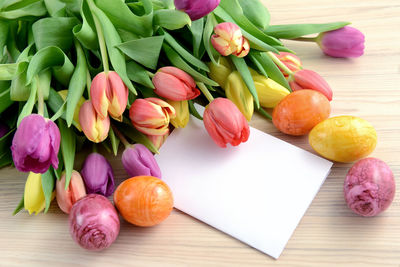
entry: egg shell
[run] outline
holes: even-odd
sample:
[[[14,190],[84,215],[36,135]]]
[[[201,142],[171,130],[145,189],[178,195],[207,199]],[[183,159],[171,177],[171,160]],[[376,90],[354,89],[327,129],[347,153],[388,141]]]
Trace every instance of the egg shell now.
[[[340,116],[330,118],[316,125],[311,131],[309,135],[309,143],[316,152],[322,156],[328,159],[339,162],[352,162],[365,157],[372,153],[376,146],[377,142],[377,135],[373,126],[365,120],[354,116]]]

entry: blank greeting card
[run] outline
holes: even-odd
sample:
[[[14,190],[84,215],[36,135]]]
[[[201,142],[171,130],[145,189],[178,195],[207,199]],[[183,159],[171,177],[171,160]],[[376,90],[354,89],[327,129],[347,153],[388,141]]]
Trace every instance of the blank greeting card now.
[[[279,257],[290,237],[329,173],[332,163],[315,155],[251,127],[249,140],[237,147],[219,148],[208,135],[201,121],[192,116],[189,124],[183,129],[175,129],[160,149],[160,153],[156,157],[162,171],[162,178],[170,187],[173,193],[176,208],[214,227],[275,258]]]

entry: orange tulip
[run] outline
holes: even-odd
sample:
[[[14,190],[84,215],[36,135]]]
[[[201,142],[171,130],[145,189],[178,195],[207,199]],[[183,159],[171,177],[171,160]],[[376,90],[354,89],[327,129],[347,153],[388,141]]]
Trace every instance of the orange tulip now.
[[[101,119],[100,115],[96,113],[96,112],[90,101],[85,101],[82,105],[80,109],[79,116],[79,121],[83,131],[86,137],[91,141],[97,143],[104,141],[108,135],[109,130],[110,126],[110,120],[108,115],[103,119]]]
[[[64,172],[61,179],[56,181],[56,197],[58,205],[63,212],[69,214],[72,207],[74,203],[86,195],[86,191],[85,186],[83,180],[81,176],[77,171],[73,170],[70,182],[68,187],[65,191],[65,180],[66,176]]]
[[[230,22],[224,22],[215,26],[214,30],[215,34],[211,38],[211,42],[213,46],[221,55],[226,56],[232,54],[238,57],[244,57],[248,54],[250,50],[250,46],[248,40],[243,36],[241,31],[239,27],[235,24]]]

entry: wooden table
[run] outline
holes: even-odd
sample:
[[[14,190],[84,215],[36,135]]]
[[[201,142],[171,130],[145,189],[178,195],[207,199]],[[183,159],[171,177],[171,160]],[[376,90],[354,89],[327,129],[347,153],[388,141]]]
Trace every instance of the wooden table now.
[[[398,193],[389,210],[374,218],[362,218],[352,213],[346,206],[342,191],[344,178],[351,164],[334,164],[332,171],[294,233],[278,261],[174,209],[169,218],[159,226],[150,228],[137,228],[122,221],[120,235],[112,247],[102,252],[89,252],[82,249],[73,242],[69,235],[67,215],[61,213],[54,201],[48,214],[30,217],[25,211],[15,216],[11,215],[23,192],[26,175],[10,168],[0,170],[0,266],[31,265],[102,266],[127,265],[134,266],[189,266],[222,265],[228,266],[277,265],[287,266],[292,265],[313,266],[332,265],[355,266],[361,265],[400,266],[400,198]],[[400,38],[400,2],[396,0],[336,0],[332,1],[302,0],[277,1],[269,0],[265,2],[270,9],[273,24],[342,21],[350,21],[366,35],[366,48],[364,57],[356,59],[335,59],[324,56],[315,44],[287,42],[288,46],[298,52],[306,68],[316,70],[327,80],[334,90],[333,110],[332,115],[349,114],[361,117],[371,122],[376,128],[379,138],[378,146],[372,155],[386,161],[391,167],[400,186]],[[294,138],[281,134],[268,122],[255,115],[251,125],[277,137],[311,151],[306,138]],[[120,158],[110,158],[119,183],[127,176],[121,167]],[[77,159],[78,167],[84,155]]]

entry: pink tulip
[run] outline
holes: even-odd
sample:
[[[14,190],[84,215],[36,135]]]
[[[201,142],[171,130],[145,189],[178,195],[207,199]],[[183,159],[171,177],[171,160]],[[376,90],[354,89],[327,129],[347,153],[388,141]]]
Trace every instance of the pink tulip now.
[[[154,92],[160,96],[165,98],[169,100],[177,101],[190,100],[195,98],[200,95],[200,91],[196,88],[196,84],[193,78],[185,72],[177,68],[173,67],[162,67],[154,76],[152,81],[155,87]]]
[[[229,99],[223,98],[216,98],[207,106],[203,117],[203,121],[206,129],[209,134],[217,145],[221,147],[226,147],[226,144],[229,143],[233,146],[236,146],[243,142],[247,141],[250,133],[248,124],[246,119],[236,106]]]
[[[108,113],[115,119],[121,121],[122,115],[126,108],[128,99],[128,89],[119,76],[116,72],[112,71],[108,72],[108,75],[104,71],[96,75],[92,82],[90,89],[90,94],[92,103],[94,108],[98,114],[101,119],[105,119]]]
[[[147,135],[165,135],[169,130],[168,126],[170,122],[170,118],[174,118],[176,116],[174,108],[166,102],[160,99],[156,98],[146,98],[144,99],[136,99],[131,106],[129,112],[129,116],[135,128],[141,132]]]
[[[300,59],[300,58],[293,54],[288,52],[280,52],[280,54],[276,54],[276,57],[287,67],[292,71],[297,71],[301,69],[302,69],[302,63]],[[278,66],[278,67],[284,75],[286,77],[290,75],[284,71]]]
[[[331,101],[333,96],[332,90],[329,85],[319,74],[314,71],[306,69],[302,69],[293,73],[289,78],[289,83],[292,90],[295,91],[303,89],[309,89],[317,91],[321,93],[326,96],[329,101]]]
[[[215,34],[211,38],[211,42],[213,46],[221,55],[226,56],[232,54],[238,57],[244,57],[248,54],[250,50],[250,46],[246,38],[242,34],[241,30],[236,24],[229,22],[224,22],[215,26],[214,30]]]
[[[147,135],[148,138],[153,144],[157,149],[161,149],[160,148],[163,144],[169,135],[169,130],[166,134],[158,136],[154,135]]]
[[[344,58],[353,57],[359,57],[364,54],[364,44],[365,38],[363,34],[357,29],[349,26],[345,26],[345,27],[335,30],[321,33],[317,38],[317,42],[320,47],[325,54],[334,57]]]
[[[82,105],[80,109],[79,116],[79,121],[83,131],[86,137],[91,141],[97,143],[104,141],[107,138],[110,126],[110,120],[108,114],[103,120],[100,116],[95,110],[92,105],[91,101],[85,101]]]
[[[56,181],[56,197],[58,205],[64,213],[69,214],[72,207],[74,203],[86,195],[86,191],[85,186],[83,180],[81,176],[77,171],[73,170],[70,182],[66,191],[65,188],[65,182],[66,176],[64,172],[61,179]]]

